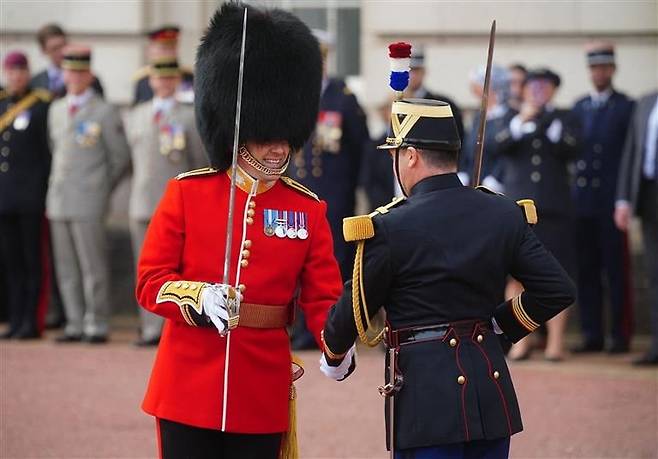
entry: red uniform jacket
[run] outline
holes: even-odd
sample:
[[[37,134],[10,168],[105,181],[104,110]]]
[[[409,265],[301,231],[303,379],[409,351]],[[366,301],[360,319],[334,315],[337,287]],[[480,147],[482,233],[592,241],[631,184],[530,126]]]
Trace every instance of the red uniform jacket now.
[[[189,325],[174,302],[155,303],[158,292],[165,282],[179,280],[215,283],[222,282],[230,176],[211,170],[186,174],[170,182],[149,226],[138,266],[137,297],[143,308],[167,318],[143,406],[144,411],[154,416],[198,427],[241,433],[272,433],[288,431],[288,407],[291,379],[291,359],[288,333],[285,328],[262,329],[239,326],[223,338],[214,327],[204,328]],[[244,209],[253,180],[240,170],[237,182],[232,250],[230,283],[234,285],[242,244],[243,224],[250,242],[247,263],[242,262],[239,283],[246,285],[243,302],[265,305],[285,305],[291,303],[299,286],[298,303],[304,312],[308,326],[319,342],[328,309],[337,301],[342,289],[340,273],[333,255],[332,235],[325,216],[326,204],[295,185],[278,180],[269,190],[262,186],[252,200],[253,211],[249,219]],[[293,211],[307,215],[307,239],[270,236],[265,234],[265,209]]]

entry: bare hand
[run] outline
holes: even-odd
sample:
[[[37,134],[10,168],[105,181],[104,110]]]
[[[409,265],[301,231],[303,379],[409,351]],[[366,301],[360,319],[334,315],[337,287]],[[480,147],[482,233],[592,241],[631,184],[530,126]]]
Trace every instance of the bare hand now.
[[[616,225],[618,229],[624,232],[628,230],[630,223],[631,215],[631,211],[630,206],[622,205],[615,208],[614,216],[614,220]]]

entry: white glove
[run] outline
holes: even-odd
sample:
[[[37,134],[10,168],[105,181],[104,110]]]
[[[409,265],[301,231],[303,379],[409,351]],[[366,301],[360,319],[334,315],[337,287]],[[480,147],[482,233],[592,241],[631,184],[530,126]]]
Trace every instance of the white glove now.
[[[237,301],[239,307],[240,299],[241,295],[234,291],[235,298],[229,298],[229,294],[230,290],[235,290],[230,285],[216,283],[205,286],[202,293],[202,303],[203,311],[211,320],[214,325],[222,336],[228,332],[228,321],[229,317],[228,310],[229,301]]]
[[[355,360],[356,354],[354,344],[346,353],[341,363],[337,366],[331,366],[327,361],[324,352],[319,362],[320,364],[320,369],[323,374],[329,378],[338,381],[345,379],[353,370],[352,364],[356,365]]]

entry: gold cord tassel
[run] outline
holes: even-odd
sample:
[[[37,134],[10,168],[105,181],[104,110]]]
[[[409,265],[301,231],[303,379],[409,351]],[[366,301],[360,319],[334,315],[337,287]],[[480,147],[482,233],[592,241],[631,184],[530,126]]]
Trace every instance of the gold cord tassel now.
[[[296,427],[297,426],[296,405],[296,401],[297,395],[294,381],[298,379],[302,376],[304,371],[302,365],[302,361],[297,356],[293,355],[292,358],[292,381],[289,394],[289,425],[288,432],[284,433],[283,435],[279,458],[282,459],[299,459],[299,454]]]

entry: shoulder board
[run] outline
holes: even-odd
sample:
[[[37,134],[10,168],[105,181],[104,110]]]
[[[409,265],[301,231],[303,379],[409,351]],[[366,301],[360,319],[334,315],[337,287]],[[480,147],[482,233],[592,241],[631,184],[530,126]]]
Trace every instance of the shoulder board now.
[[[3,89],[1,90],[0,91],[0,100],[5,98],[8,97],[8,92]]]
[[[150,67],[147,65],[142,67],[135,72],[132,77],[133,81],[137,81],[140,80],[148,75],[150,71]]]
[[[345,85],[342,90],[344,95],[352,95],[352,93],[348,86],[346,85]]]
[[[369,214],[345,218],[343,220],[343,235],[346,242],[365,240],[374,237],[375,233],[374,224],[372,220],[376,215],[383,215],[389,212],[390,209],[405,201],[405,198],[397,197],[392,200],[389,204],[379,207]]]
[[[535,205],[533,199],[524,199],[516,201],[516,204],[522,209],[527,223],[531,225],[535,225],[538,221],[538,217]]]
[[[43,102],[50,102],[52,99],[52,94],[48,90],[41,88],[37,88],[32,91],[33,94],[37,97]]]
[[[191,177],[209,175],[214,174],[219,172],[218,170],[210,167],[203,168],[197,169],[182,173],[176,176],[176,180],[180,180]]]
[[[480,185],[475,188],[476,190],[484,192],[488,194],[504,196],[502,195],[504,194],[496,192],[487,187],[483,185]]]
[[[313,192],[304,186],[292,179],[286,176],[282,176],[281,179],[283,183],[292,188],[318,201],[319,201],[319,197]]]

